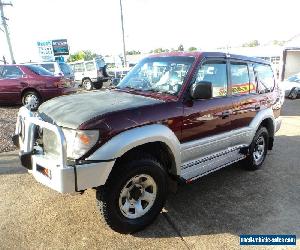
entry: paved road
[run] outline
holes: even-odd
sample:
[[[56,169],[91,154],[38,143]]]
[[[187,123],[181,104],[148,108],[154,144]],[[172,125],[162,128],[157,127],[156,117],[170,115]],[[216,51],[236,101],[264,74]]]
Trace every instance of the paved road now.
[[[300,100],[286,102],[283,111],[283,125],[276,137],[274,150],[269,153],[263,169],[255,172],[247,172],[234,165],[205,177],[192,184],[180,187],[177,195],[170,195],[165,210],[152,225],[143,231],[132,235],[121,235],[106,228],[100,221],[95,206],[95,192],[90,190],[83,195],[61,195],[35,182],[32,176],[27,173],[20,165],[15,152],[0,154],[0,249],[56,248],[97,249],[131,249],[135,248],[148,249],[240,249],[239,242],[239,234],[297,234],[299,247],[300,240]],[[253,249],[252,247],[246,248],[241,249]]]

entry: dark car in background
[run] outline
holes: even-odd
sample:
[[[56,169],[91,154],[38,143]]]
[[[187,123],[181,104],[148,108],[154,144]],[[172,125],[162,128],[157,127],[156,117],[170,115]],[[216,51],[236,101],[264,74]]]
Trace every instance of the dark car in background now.
[[[72,81],[62,76],[55,76],[50,72],[43,68],[35,65],[0,65],[0,104],[21,104],[26,105],[32,110],[36,110],[43,101],[59,96],[66,94],[74,93],[76,91],[72,86]]]

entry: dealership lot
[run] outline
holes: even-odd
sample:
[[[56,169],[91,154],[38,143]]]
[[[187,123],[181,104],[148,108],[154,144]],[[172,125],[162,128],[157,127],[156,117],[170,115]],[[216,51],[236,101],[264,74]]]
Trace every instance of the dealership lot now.
[[[6,249],[43,248],[123,248],[130,249],[134,248],[153,249],[159,248],[174,249],[226,249],[239,249],[239,234],[297,234],[299,244],[300,226],[300,199],[299,195],[300,187],[300,166],[299,159],[300,137],[300,100],[291,101],[287,100],[282,111],[283,124],[276,136],[274,150],[270,151],[262,169],[255,172],[247,172],[235,165],[229,167],[201,179],[192,184],[180,187],[176,195],[171,194],[164,210],[152,225],[141,232],[131,235],[121,235],[106,228],[100,220],[95,205],[95,191],[89,190],[82,195],[62,195],[39,184],[20,166],[16,151],[0,154],[0,248]],[[7,121],[2,116],[4,108],[0,115],[0,120]]]

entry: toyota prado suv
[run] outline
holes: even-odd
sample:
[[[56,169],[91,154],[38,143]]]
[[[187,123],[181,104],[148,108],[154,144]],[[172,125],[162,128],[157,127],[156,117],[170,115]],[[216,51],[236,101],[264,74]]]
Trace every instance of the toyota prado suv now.
[[[151,223],[163,208],[169,191],[175,182],[189,182],[236,162],[248,170],[256,170],[262,167],[268,151],[272,149],[275,135],[281,124],[278,88],[269,62],[260,59],[222,53],[206,52],[174,52],[150,56],[139,62],[114,89],[78,94],[56,98],[42,104],[36,113],[30,111],[25,107],[21,108],[18,115],[15,134],[12,141],[20,148],[20,157],[22,165],[30,170],[37,181],[61,193],[82,192],[87,189],[92,188],[96,190],[97,205],[104,220],[113,230],[123,233],[130,233],[140,230]]]

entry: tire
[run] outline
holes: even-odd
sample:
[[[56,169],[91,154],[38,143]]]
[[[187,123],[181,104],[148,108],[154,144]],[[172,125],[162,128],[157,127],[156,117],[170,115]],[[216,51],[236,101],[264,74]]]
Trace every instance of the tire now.
[[[257,170],[261,168],[266,157],[268,148],[269,139],[269,135],[268,130],[264,127],[260,127],[257,131],[251,144],[249,148],[249,153],[247,157],[242,161],[242,165],[245,169],[250,170]]]
[[[96,83],[94,84],[94,88],[99,90],[100,89],[103,87],[103,82],[99,82],[101,83]]]
[[[22,103],[23,105],[29,107],[27,108],[33,111],[36,111],[42,102],[40,97],[37,92],[33,91],[26,91],[22,96]]]
[[[165,203],[167,195],[167,175],[162,165],[155,159],[149,155],[144,154],[139,157],[135,157],[115,167],[105,186],[101,186],[96,193],[97,205],[100,213],[106,223],[111,229],[123,234],[132,233],[141,230],[154,221],[162,209]]]
[[[89,91],[93,89],[93,85],[92,81],[88,78],[86,78],[82,80],[82,85],[84,89]]]
[[[295,99],[297,98],[298,94],[298,89],[297,88],[293,88],[288,96],[289,98],[294,100]]]

